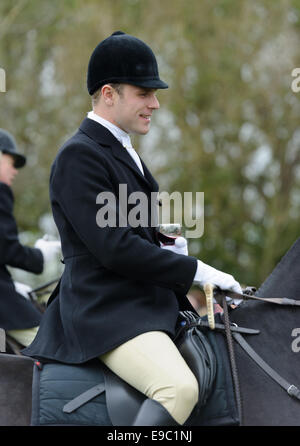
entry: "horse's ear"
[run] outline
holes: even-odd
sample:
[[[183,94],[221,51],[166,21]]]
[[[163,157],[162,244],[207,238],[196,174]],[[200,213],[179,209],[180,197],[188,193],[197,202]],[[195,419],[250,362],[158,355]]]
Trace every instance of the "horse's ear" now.
[[[1,353],[5,353],[6,349],[6,337],[5,330],[1,328],[0,329],[0,351]]]

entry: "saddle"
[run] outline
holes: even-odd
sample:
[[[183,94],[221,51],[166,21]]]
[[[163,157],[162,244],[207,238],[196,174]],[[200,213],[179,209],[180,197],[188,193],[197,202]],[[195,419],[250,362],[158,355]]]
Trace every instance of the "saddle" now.
[[[97,359],[84,364],[74,365],[55,363],[49,363],[43,364],[39,361],[35,361],[33,377],[32,410],[31,425],[64,425],[131,426],[142,404],[146,397],[116,375]],[[237,413],[230,368],[223,334],[219,332],[223,330],[223,324],[216,324],[217,330],[213,332],[209,330],[207,321],[191,312],[181,312],[178,321],[177,334],[174,341],[185,360],[198,380],[199,388],[199,396],[197,404],[185,425],[190,426],[213,425],[238,425],[239,421]]]

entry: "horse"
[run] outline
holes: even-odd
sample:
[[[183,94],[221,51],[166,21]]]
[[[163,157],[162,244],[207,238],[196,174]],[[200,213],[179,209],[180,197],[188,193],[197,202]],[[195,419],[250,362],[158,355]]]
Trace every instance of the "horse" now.
[[[300,386],[300,308],[298,307],[300,299],[300,281],[298,280],[300,271],[300,237],[283,257],[268,277],[253,295],[253,299],[248,299],[229,311],[230,327],[247,327],[253,329],[257,334],[247,337],[246,351],[237,341],[241,335],[233,334],[233,343],[234,364],[236,368],[235,387],[237,400],[239,397],[240,424],[247,426],[300,426],[300,393],[297,386]],[[29,425],[31,418],[31,388],[34,360],[27,357],[17,356],[0,353],[0,380],[5,391],[0,394],[0,425]],[[295,301],[297,305],[277,305],[273,303],[273,298],[286,298]]]
[[[300,301],[300,239],[298,239],[255,293],[255,295],[266,299],[266,301],[252,300],[246,301],[230,313],[231,322],[241,326],[247,326],[261,331],[259,335],[248,337],[247,341],[251,348],[283,379],[296,388],[300,387],[300,306],[278,305],[267,301],[274,299],[285,298]],[[300,426],[300,400],[296,397],[289,393],[292,388],[285,389],[267,374],[264,369],[257,365],[239,344],[235,344],[236,364],[239,376],[240,392],[243,404],[243,424],[251,426]]]

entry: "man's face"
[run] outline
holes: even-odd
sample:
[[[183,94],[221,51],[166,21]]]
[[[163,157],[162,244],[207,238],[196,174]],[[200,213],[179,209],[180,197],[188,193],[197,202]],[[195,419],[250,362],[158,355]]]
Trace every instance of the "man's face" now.
[[[147,134],[150,128],[151,118],[153,111],[159,108],[159,103],[156,97],[156,90],[143,88],[127,84],[123,84],[121,93],[119,94],[114,90],[114,102],[112,110],[112,122],[123,130],[128,133]]]
[[[18,173],[18,171],[14,166],[14,158],[8,154],[2,153],[2,155],[0,158],[0,181],[8,185],[9,186],[11,186],[15,177]]]

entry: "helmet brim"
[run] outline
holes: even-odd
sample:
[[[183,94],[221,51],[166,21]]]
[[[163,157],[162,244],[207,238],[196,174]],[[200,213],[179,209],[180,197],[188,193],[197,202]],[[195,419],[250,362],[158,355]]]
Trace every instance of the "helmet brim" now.
[[[21,154],[17,153],[14,153],[7,150],[2,150],[2,152],[11,156],[14,160],[14,167],[19,169],[20,168],[24,167],[26,163],[26,157]]]
[[[165,89],[169,88],[167,84],[163,81],[160,79],[135,79],[137,80],[130,78],[110,78],[97,83],[98,84],[94,85],[92,89],[90,89],[89,94],[92,95],[101,87],[106,84],[114,83],[127,84],[128,84],[136,86],[143,88],[156,89]]]
[[[152,79],[154,80],[134,81],[130,81],[126,82],[126,83],[140,87],[144,88],[157,89],[166,89],[168,88],[168,84],[159,79]]]

